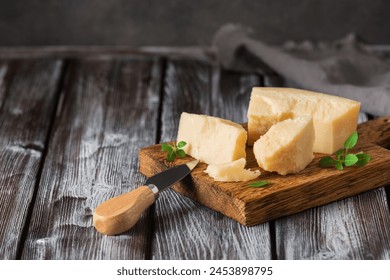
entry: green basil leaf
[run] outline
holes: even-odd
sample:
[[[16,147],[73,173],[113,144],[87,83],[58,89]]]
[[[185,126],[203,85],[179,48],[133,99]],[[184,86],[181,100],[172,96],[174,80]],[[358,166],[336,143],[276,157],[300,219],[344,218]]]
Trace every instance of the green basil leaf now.
[[[357,163],[355,165],[359,167],[366,165],[371,159],[371,158],[372,157],[367,154],[362,153],[360,154],[356,154],[356,155],[358,159]]]
[[[336,156],[339,161],[344,153],[344,149],[338,149],[340,150],[336,151]]]
[[[358,161],[359,160],[357,156],[353,154],[348,154],[345,156],[344,165],[346,166],[350,166],[355,165]]]
[[[187,143],[184,141],[180,141],[177,145],[178,148],[183,148]]]
[[[257,188],[265,186],[265,185],[270,184],[266,181],[260,181],[258,182],[250,183],[249,186],[255,188]]]
[[[187,155],[186,154],[184,150],[178,149],[176,152],[176,154],[178,157],[183,158]]]
[[[355,132],[350,135],[347,139],[344,144],[345,149],[349,149],[353,148],[356,144],[358,140],[358,134],[356,130]]]
[[[334,165],[338,162],[332,158],[328,156],[329,157],[324,157],[319,161],[319,165],[322,167],[329,167],[336,166]]]
[[[162,151],[164,151],[168,152],[173,150],[173,147],[168,144],[164,143],[161,145]]]
[[[172,162],[174,161],[176,157],[176,153],[172,150],[168,152],[167,160],[168,162]]]
[[[342,170],[343,170],[343,166],[341,162],[339,161],[338,161],[335,166],[337,168],[335,169]]]

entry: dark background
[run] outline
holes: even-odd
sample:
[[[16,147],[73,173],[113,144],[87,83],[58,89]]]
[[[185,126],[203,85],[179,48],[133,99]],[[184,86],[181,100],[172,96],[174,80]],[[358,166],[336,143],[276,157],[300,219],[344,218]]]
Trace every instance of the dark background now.
[[[377,44],[390,44],[390,1],[382,0],[346,0],[342,1],[326,0],[260,0],[256,1],[234,0],[227,1],[215,0],[137,0],[118,0],[72,1],[60,0],[36,1],[8,1],[0,0],[0,46],[59,45],[85,45],[176,46],[210,45],[214,33],[223,24],[228,22],[241,23],[255,29],[255,37],[269,43],[278,44],[287,40],[301,41],[307,39],[316,41],[338,39],[352,32],[368,43]]]

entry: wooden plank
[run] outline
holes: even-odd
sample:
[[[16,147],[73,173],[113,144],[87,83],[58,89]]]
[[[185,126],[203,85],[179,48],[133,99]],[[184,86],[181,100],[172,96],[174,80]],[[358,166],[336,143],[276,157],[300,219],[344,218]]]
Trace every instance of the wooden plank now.
[[[368,192],[324,206],[315,208],[311,210],[286,218],[277,219],[275,223],[276,229],[277,254],[278,258],[287,259],[390,259],[390,235],[389,231],[390,221],[384,189],[380,188],[373,191]]]
[[[336,202],[314,208],[292,216],[275,220],[276,246],[276,258],[281,259],[390,259],[390,240],[389,236],[390,216],[384,187],[375,190],[364,193]],[[370,122],[360,125],[360,129],[367,130],[367,134],[361,135],[361,142],[372,142],[372,136],[379,138],[378,144],[385,146],[388,131],[383,129],[383,125],[378,122],[374,125]],[[265,81],[267,86],[280,86],[280,79],[270,79]],[[375,133],[380,126],[380,134]],[[362,115],[358,119],[365,119]]]
[[[145,178],[138,173],[138,163],[137,156],[139,147],[155,143],[160,95],[161,65],[157,59],[146,59],[142,58],[128,59],[83,60],[72,62],[64,91],[63,104],[59,112],[50,142],[30,227],[22,257],[26,259],[144,259],[147,245],[148,222],[144,214],[137,225],[128,232],[117,236],[105,236],[97,232],[92,224],[92,214],[97,205],[112,197],[131,190],[140,185]]]
[[[22,241],[23,230],[29,213],[30,206],[33,202],[33,196],[42,158],[42,153],[44,149],[53,111],[55,107],[57,92],[57,87],[61,77],[63,61],[59,60],[39,60],[13,61],[0,63],[0,98],[1,102],[0,121],[0,239],[0,259],[17,259],[18,249]]]
[[[267,223],[251,228],[245,227],[228,218],[201,205],[186,197],[179,195],[170,189],[161,194],[156,203],[155,232],[151,254],[152,258],[158,259],[271,259],[271,252],[270,231]],[[165,77],[165,83],[164,100],[162,114],[162,131],[161,142],[170,141],[176,139],[179,117],[182,111],[208,114],[222,117],[226,117],[239,122],[245,121],[245,114],[251,87],[260,83],[257,77],[224,72],[220,73],[218,69],[212,69],[209,65],[192,61],[169,61]]]

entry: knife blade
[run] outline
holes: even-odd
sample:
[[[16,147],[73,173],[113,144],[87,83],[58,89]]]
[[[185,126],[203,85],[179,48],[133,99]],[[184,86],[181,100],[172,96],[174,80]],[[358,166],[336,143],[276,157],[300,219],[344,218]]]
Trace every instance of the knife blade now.
[[[199,162],[198,159],[190,162],[170,168],[147,179],[145,185],[141,186],[134,190],[112,198],[100,204],[95,210],[93,216],[93,224],[97,231],[106,235],[114,235],[122,233],[128,230],[135,225],[142,213],[151,205],[155,202],[158,197],[160,192],[166,189],[173,184],[181,180],[189,174]]]

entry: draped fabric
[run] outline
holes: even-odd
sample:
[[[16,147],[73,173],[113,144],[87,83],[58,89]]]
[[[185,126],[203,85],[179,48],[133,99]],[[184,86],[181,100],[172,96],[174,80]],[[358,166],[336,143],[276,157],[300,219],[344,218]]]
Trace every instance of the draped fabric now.
[[[390,65],[389,61],[370,50],[366,45],[358,40],[353,34],[334,42],[324,42],[314,43],[307,41],[299,44],[292,42],[288,42],[282,46],[272,46],[251,37],[249,29],[241,25],[227,24],[216,33],[213,42],[219,63],[225,68],[242,71],[266,71],[268,67],[286,79],[296,87],[344,97],[361,102],[363,111],[376,116],[385,116],[390,115]]]

